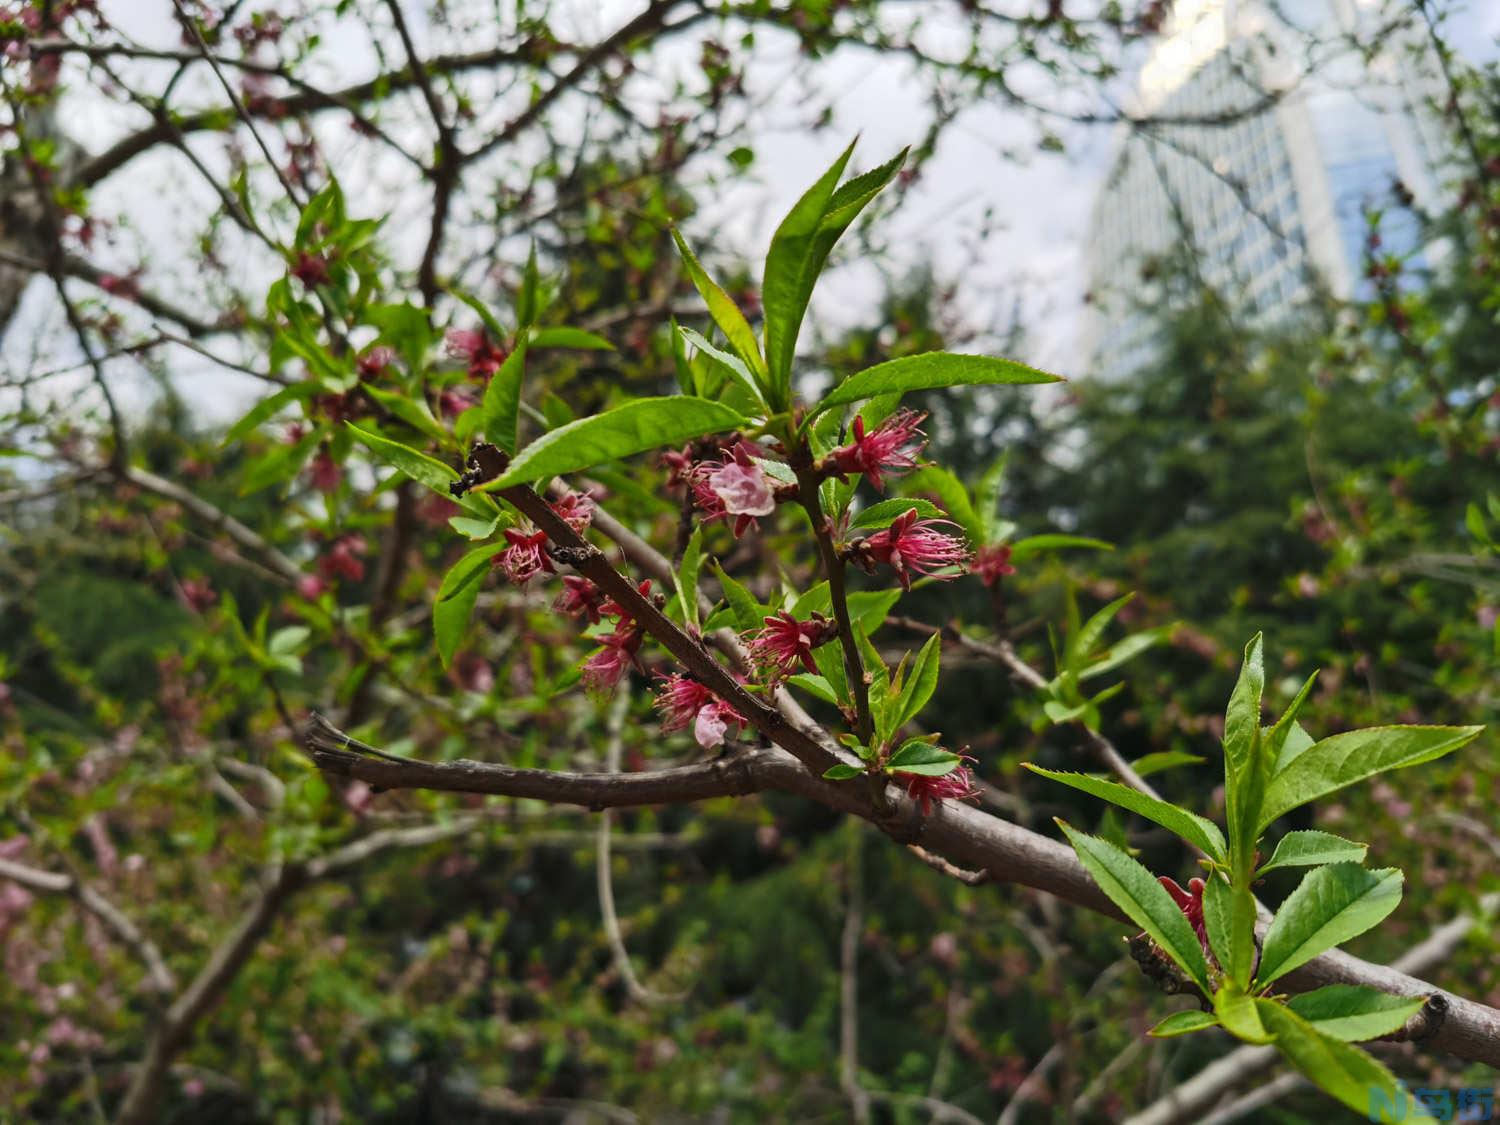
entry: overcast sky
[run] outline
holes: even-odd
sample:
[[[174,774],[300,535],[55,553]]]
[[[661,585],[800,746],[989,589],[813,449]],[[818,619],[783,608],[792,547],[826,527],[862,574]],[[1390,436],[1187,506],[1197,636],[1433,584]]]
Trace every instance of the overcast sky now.
[[[961,278],[964,309],[971,324],[1003,332],[1019,299],[1027,332],[1021,359],[1067,374],[1076,368],[1086,245],[1091,206],[1107,168],[1113,137],[1107,126],[1059,128],[1062,153],[1037,152],[1035,126],[1007,107],[978,105],[966,110],[947,131],[934,158],[887,228],[902,261],[935,263],[940,276]],[[759,258],[780,215],[855,133],[862,137],[854,165],[865,169],[923,136],[929,116],[921,85],[907,62],[845,51],[818,65],[818,87],[835,92],[835,123],[817,133],[806,129],[805,62],[790,40],[759,39],[751,92],[763,100],[752,143],[757,155],[751,182],[710,203],[700,218],[701,228],[723,230],[733,253]],[[141,236],[161,246],[187,245],[211,199],[202,187],[173,173],[166,182],[154,155],[97,193],[101,208],[119,207],[131,214]],[[825,327],[868,322],[883,282],[868,269],[855,268],[833,277],[814,309]],[[132,0],[104,0],[102,7],[111,20],[142,42],[174,47],[179,39],[166,5]],[[1450,34],[1467,54],[1490,58],[1500,29],[1500,1],[1461,4]],[[640,0],[559,0],[563,19],[592,37],[606,34],[640,9]],[[96,149],[131,125],[135,111],[109,106],[96,97],[80,112],[69,112],[69,124],[84,145]],[[258,386],[237,384],[185,360],[205,410],[221,418],[235,417]],[[320,78],[366,73],[369,57],[363,41],[333,36],[320,49]],[[11,364],[21,363],[20,341],[31,334],[22,324],[6,341]],[[164,189],[197,200],[194,206],[162,206]],[[27,303],[31,319],[46,315],[43,295]],[[687,64],[697,55],[695,45],[674,45]]]

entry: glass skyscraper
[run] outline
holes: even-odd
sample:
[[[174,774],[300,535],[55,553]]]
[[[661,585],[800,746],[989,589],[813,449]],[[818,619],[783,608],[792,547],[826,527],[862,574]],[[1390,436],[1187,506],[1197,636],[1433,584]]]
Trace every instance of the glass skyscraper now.
[[[1132,115],[1142,123],[1121,126],[1109,175],[1095,205],[1089,251],[1089,313],[1086,319],[1086,370],[1103,377],[1123,377],[1153,355],[1152,323],[1139,307],[1153,292],[1156,264],[1185,248],[1184,261],[1252,324],[1288,319],[1318,285],[1343,298],[1362,296],[1368,210],[1383,207],[1380,231],[1384,250],[1405,253],[1416,250],[1417,226],[1408,213],[1390,206],[1396,183],[1420,205],[1433,203],[1441,185],[1441,126],[1425,108],[1439,90],[1416,29],[1380,26],[1379,50],[1367,58],[1354,45],[1376,36],[1377,8],[1350,0],[1304,0],[1280,6],[1229,0],[1178,0],[1171,22],[1140,71]]]

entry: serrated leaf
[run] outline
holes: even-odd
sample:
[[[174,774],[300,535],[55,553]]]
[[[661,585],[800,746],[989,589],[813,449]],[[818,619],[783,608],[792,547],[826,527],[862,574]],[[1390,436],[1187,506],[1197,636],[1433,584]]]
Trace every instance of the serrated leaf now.
[[[1251,891],[1243,887],[1236,888],[1215,875],[1206,880],[1203,897],[1203,915],[1211,948],[1230,981],[1243,990],[1249,986],[1255,962],[1254,927],[1256,907]]]
[[[1483,731],[1484,727],[1390,726],[1349,731],[1318,741],[1300,753],[1271,779],[1262,805],[1258,825],[1262,828],[1292,809],[1385,771],[1405,768],[1434,760],[1467,745]]]
[[[1392,1123],[1407,1120],[1405,1090],[1398,1090],[1394,1077],[1385,1067],[1364,1052],[1339,1040],[1320,1033],[1314,1026],[1286,1006],[1271,1000],[1261,999],[1255,1002],[1263,1024],[1276,1039],[1275,1047],[1300,1072],[1317,1086],[1368,1119]],[[1394,1109],[1398,1104],[1403,1108],[1398,1117]]]
[[[766,366],[753,330],[739,308],[723,289],[709,276],[677,229],[673,227],[671,232],[691,281],[704,300],[711,318],[725,337],[734,353],[745,367],[753,388],[766,376]]]
[[[1147,1034],[1157,1038],[1173,1037],[1202,1030],[1220,1025],[1218,1016],[1213,1013],[1192,1009],[1172,1013],[1149,1030]]]
[[[447,465],[417,450],[346,421],[346,426],[358,440],[384,461],[398,469],[406,475],[434,491],[447,495],[449,484],[459,478],[457,472]]]
[[[627,456],[667,446],[674,446],[703,436],[745,428],[750,422],[737,412],[717,402],[683,395],[631,401],[604,413],[582,418],[544,434],[519,453],[505,474],[486,488],[504,488],[585,469]]]
[[[1324,952],[1372,928],[1390,914],[1401,901],[1403,877],[1398,869],[1367,870],[1355,863],[1339,863],[1311,870],[1277,911],[1263,939],[1261,962],[1255,981],[1262,987]]]
[[[1333,984],[1289,998],[1288,1007],[1322,1034],[1347,1042],[1357,1042],[1391,1034],[1402,1028],[1427,1003],[1424,997],[1413,998],[1394,995],[1364,986],[1345,984]]]
[[[1168,829],[1210,857],[1222,863],[1226,857],[1226,843],[1218,827],[1207,819],[1118,783],[1082,773],[1050,770],[1030,763],[1022,763],[1028,770],[1095,796],[1142,816]]]
[[[792,363],[801,325],[815,283],[835,243],[867,203],[890,181],[905,158],[905,150],[887,163],[848,182],[841,189],[836,186],[853,151],[852,143],[793,207],[774,233],[766,260],[762,286],[768,395],[772,407],[779,411],[789,407]]]
[[[1228,779],[1231,787],[1236,784],[1241,774],[1248,768],[1253,742],[1260,728],[1260,713],[1264,682],[1262,634],[1257,633],[1246,646],[1242,667],[1226,711],[1223,744],[1226,758]]]
[[[693,329],[679,325],[675,328],[679,336],[702,355],[722,369],[728,376],[744,388],[758,408],[765,409],[765,402],[763,393],[749,367],[738,357],[719,348]]]
[[[1315,830],[1300,830],[1287,833],[1278,843],[1271,857],[1256,874],[1263,874],[1274,869],[1301,866],[1315,866],[1332,863],[1345,862],[1363,863],[1369,845],[1351,841],[1328,833]]]
[[[857,402],[879,395],[898,394],[963,385],[1033,385],[1062,381],[1060,377],[999,357],[932,352],[890,360],[850,376],[826,395],[813,410],[815,414],[839,405]]]
[[[1207,996],[1212,994],[1208,979],[1208,965],[1191,924],[1166,890],[1147,869],[1116,846],[1104,840],[1078,832],[1064,822],[1059,822],[1080,860],[1104,893],[1138,926],[1146,932],[1157,945]]]
[[[1094,614],[1073,633],[1065,650],[1064,663],[1069,672],[1081,676],[1084,667],[1083,663],[1095,649],[1108,626],[1121,609],[1135,597],[1130,593],[1112,601]]]

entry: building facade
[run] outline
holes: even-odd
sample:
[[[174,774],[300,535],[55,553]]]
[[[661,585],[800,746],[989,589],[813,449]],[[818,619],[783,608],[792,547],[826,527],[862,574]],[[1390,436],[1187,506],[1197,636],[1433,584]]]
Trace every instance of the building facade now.
[[[1270,324],[1294,317],[1319,287],[1346,300],[1365,292],[1364,265],[1370,209],[1381,209],[1380,234],[1385,251],[1416,252],[1417,226],[1409,211],[1391,207],[1395,184],[1422,208],[1436,203],[1444,181],[1444,146],[1440,124],[1428,109],[1441,88],[1416,27],[1381,24],[1385,5],[1357,0],[1305,0],[1277,7],[1248,0],[1179,0],[1169,25],[1141,69],[1130,114],[1137,122],[1120,128],[1108,177],[1095,204],[1088,256],[1089,311],[1085,319],[1085,370],[1105,378],[1123,378],[1154,355],[1153,322],[1143,310],[1158,290],[1154,277],[1175,254],[1250,323]],[[1373,41],[1382,49],[1367,58],[1356,45]]]

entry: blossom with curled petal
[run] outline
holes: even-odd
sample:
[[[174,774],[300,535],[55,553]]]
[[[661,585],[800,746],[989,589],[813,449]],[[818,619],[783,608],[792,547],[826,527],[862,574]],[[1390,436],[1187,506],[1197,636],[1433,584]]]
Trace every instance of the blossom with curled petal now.
[[[594,582],[584,576],[569,574],[562,577],[564,590],[553,603],[553,608],[567,616],[585,618],[592,624],[598,624],[602,621],[601,608],[605,603],[607,597]]]
[[[638,663],[637,656],[644,634],[631,622],[623,622],[613,633],[598,637],[601,647],[584,663],[581,674],[586,688],[596,694],[606,694],[612,691],[630,667]]]
[[[826,463],[840,475],[862,473],[874,488],[883,490],[885,474],[900,474],[914,468],[925,444],[925,435],[918,427],[927,415],[907,409],[897,411],[872,431],[866,432],[863,418],[858,416],[853,420],[852,441],[830,453]]]
[[[503,533],[509,545],[495,557],[493,565],[502,570],[508,581],[517,586],[524,586],[540,572],[552,573],[554,568],[545,547],[548,540],[546,533],[537,529],[506,528]]]
[[[748,641],[748,650],[752,659],[774,681],[783,679],[799,666],[814,675],[819,672],[811,652],[833,638],[836,631],[835,623],[816,613],[807,621],[800,621],[786,611],[764,618],[764,627]]]
[[[469,374],[476,378],[486,378],[494,374],[504,362],[510,353],[503,346],[491,340],[486,332],[480,329],[449,329],[445,335],[446,352],[450,357],[465,360]]]
[[[623,623],[634,620],[634,612],[621,605],[614,597],[609,597],[600,604],[599,611],[603,616],[618,620]],[[650,579],[644,579],[637,585],[637,592],[644,598],[649,599],[652,583]]]
[[[396,359],[396,354],[392,348],[380,344],[367,350],[359,356],[356,362],[358,377],[362,380],[372,379],[381,374]]]
[[[971,770],[967,765],[959,765],[947,774],[939,776],[911,773],[896,769],[891,772],[892,776],[906,785],[908,796],[919,804],[923,816],[931,816],[933,802],[946,799],[965,800],[978,796]],[[965,755],[966,760],[974,760]]]
[[[986,587],[994,586],[1002,577],[1015,574],[1017,569],[1011,561],[1012,547],[1008,544],[992,544],[979,549],[975,556],[971,569],[973,573],[978,575]]]
[[[595,510],[593,498],[586,493],[571,490],[549,505],[556,514],[575,531],[580,533],[589,527]]]
[[[888,526],[861,541],[851,555],[869,570],[876,563],[888,565],[894,570],[904,590],[911,590],[912,575],[950,579],[958,575],[934,573],[946,567],[965,565],[970,557],[964,540],[934,529],[940,526],[958,526],[951,521],[935,519],[920,519],[916,508],[910,508]]]
[[[730,728],[743,729],[747,724],[746,719],[730,705],[720,699],[707,687],[683,675],[675,673],[663,678],[663,685],[656,698],[656,705],[663,713],[661,730],[668,733],[692,726],[695,738],[704,749],[711,749],[722,745]]]
[[[721,462],[701,462],[692,468],[688,476],[695,504],[703,514],[705,522],[733,518],[733,533],[738,539],[750,526],[756,526],[756,517],[772,514],[776,504],[775,485],[751,455],[751,451],[744,442],[738,442]]]

